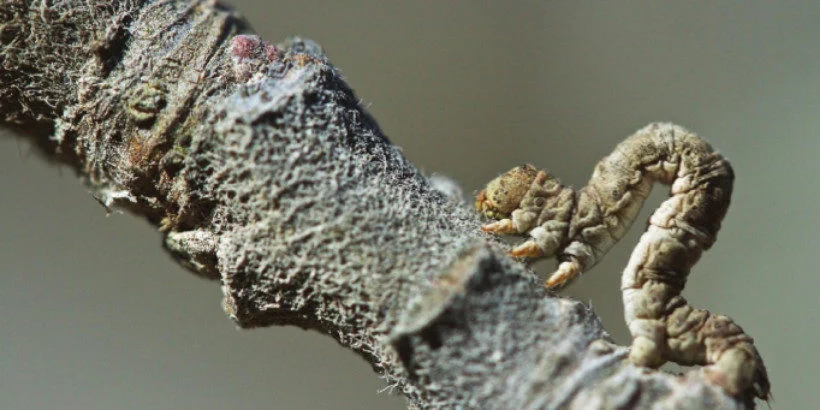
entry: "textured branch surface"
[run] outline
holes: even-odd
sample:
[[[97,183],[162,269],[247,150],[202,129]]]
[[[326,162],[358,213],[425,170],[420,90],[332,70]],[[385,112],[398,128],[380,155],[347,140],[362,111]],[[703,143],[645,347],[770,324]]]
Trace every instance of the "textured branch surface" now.
[[[707,382],[698,370],[681,377],[635,367],[626,360],[627,349],[613,345],[593,313],[584,304],[545,293],[528,270],[506,258],[507,248],[481,232],[478,217],[439,183],[432,184],[391,145],[316,44],[296,38],[276,46],[244,34],[240,18],[210,1],[78,1],[57,2],[11,0],[0,5],[1,77],[0,114],[5,121],[40,138],[50,133],[53,157],[76,167],[105,206],[131,210],[157,224],[166,236],[166,246],[183,264],[199,274],[222,281],[225,311],[242,327],[289,324],[324,332],[362,355],[391,384],[406,394],[412,407],[449,408],[738,408],[750,405],[750,399],[731,398]]]

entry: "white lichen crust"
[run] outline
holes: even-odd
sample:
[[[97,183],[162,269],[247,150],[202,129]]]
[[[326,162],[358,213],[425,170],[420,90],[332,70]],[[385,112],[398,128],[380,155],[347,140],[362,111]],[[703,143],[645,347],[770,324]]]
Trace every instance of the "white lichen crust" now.
[[[750,337],[728,317],[693,308],[680,296],[691,268],[713,243],[729,205],[734,175],[729,163],[704,140],[681,127],[671,124],[654,123],[640,130],[617,146],[614,152],[598,163],[587,186],[577,190],[564,186],[554,177],[529,165],[515,168],[492,181],[477,197],[476,208],[489,217],[501,220],[484,226],[487,232],[528,234],[530,239],[512,250],[514,256],[529,258],[556,256],[560,263],[545,285],[550,288],[561,287],[596,264],[630,227],[655,182],[671,186],[670,196],[650,218],[648,227],[635,248],[622,277],[625,318],[633,338],[630,360],[640,366],[657,367],[668,361],[686,365],[710,365],[703,370],[711,380],[735,396],[751,390],[757,397],[768,398],[769,384],[765,367]]]

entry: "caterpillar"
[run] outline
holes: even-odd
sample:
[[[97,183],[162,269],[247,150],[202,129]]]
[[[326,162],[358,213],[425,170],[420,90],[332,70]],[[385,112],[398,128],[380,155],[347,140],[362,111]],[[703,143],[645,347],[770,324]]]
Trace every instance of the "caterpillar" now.
[[[597,263],[631,226],[655,182],[671,186],[671,194],[653,214],[623,273],[621,286],[625,319],[633,339],[629,357],[635,365],[657,368],[668,360],[684,365],[702,365],[706,378],[733,395],[753,394],[762,399],[769,399],[770,387],[766,369],[752,339],[729,317],[694,308],[681,296],[688,274],[703,252],[713,245],[730,203],[734,174],[729,162],[703,139],[678,125],[654,122],[630,136],[597,164],[587,186],[577,189],[563,185],[557,178],[530,165],[516,167],[493,180],[476,197],[475,206],[478,212],[496,221],[482,226],[488,233],[527,235],[529,239],[512,249],[511,256],[528,259],[556,257],[559,265],[544,284],[551,289],[561,288]]]

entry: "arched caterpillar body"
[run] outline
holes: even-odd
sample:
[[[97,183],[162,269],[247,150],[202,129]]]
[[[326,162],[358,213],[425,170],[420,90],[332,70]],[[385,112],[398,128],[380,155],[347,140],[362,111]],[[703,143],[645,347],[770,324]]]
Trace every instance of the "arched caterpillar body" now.
[[[528,234],[530,239],[512,250],[511,255],[524,258],[558,257],[559,266],[546,283],[547,288],[561,287],[597,263],[630,227],[655,182],[672,186],[670,195],[653,214],[623,273],[622,284],[625,318],[633,338],[630,360],[639,366],[657,367],[669,360],[686,365],[705,365],[706,376],[731,394],[738,395],[750,392],[761,398],[768,399],[770,387],[766,370],[751,338],[728,317],[692,307],[680,296],[691,268],[713,243],[729,205],[734,176],[728,161],[700,137],[676,125],[655,123],[640,130],[617,146],[613,152],[598,163],[587,186],[577,190],[563,185],[554,177],[529,165],[514,168],[489,183],[476,199],[476,210],[497,221],[482,227],[487,232],[509,234]]]

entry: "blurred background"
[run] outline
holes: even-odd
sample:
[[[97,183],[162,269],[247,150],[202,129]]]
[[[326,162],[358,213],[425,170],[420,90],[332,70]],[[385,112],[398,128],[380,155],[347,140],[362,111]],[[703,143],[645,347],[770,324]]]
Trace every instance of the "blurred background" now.
[[[233,4],[266,40],[277,41],[298,34],[319,41],[396,145],[427,174],[440,173],[457,180],[469,196],[497,174],[525,161],[547,169],[574,186],[584,185],[596,161],[632,132],[653,121],[674,121],[705,137],[731,160],[737,176],[732,205],[717,242],[694,269],[684,295],[695,305],[732,316],[754,338],[771,374],[776,409],[813,408],[819,356],[817,240],[820,228],[815,202],[820,200],[817,158],[820,153],[820,23],[820,6],[812,2],[634,2],[432,2],[345,2],[233,0]],[[289,327],[238,331],[221,311],[219,284],[197,278],[176,265],[160,248],[160,235],[145,222],[129,215],[107,215],[69,169],[60,169],[39,159],[27,141],[4,130],[0,139],[0,277],[0,409],[325,409],[403,409],[404,398],[379,391],[385,386],[365,362],[327,337]],[[620,274],[649,214],[667,193],[658,187],[632,231],[605,260],[564,293],[591,303],[616,341],[627,345],[630,336],[623,322],[619,286]],[[536,267],[543,275],[552,270],[551,262]]]

